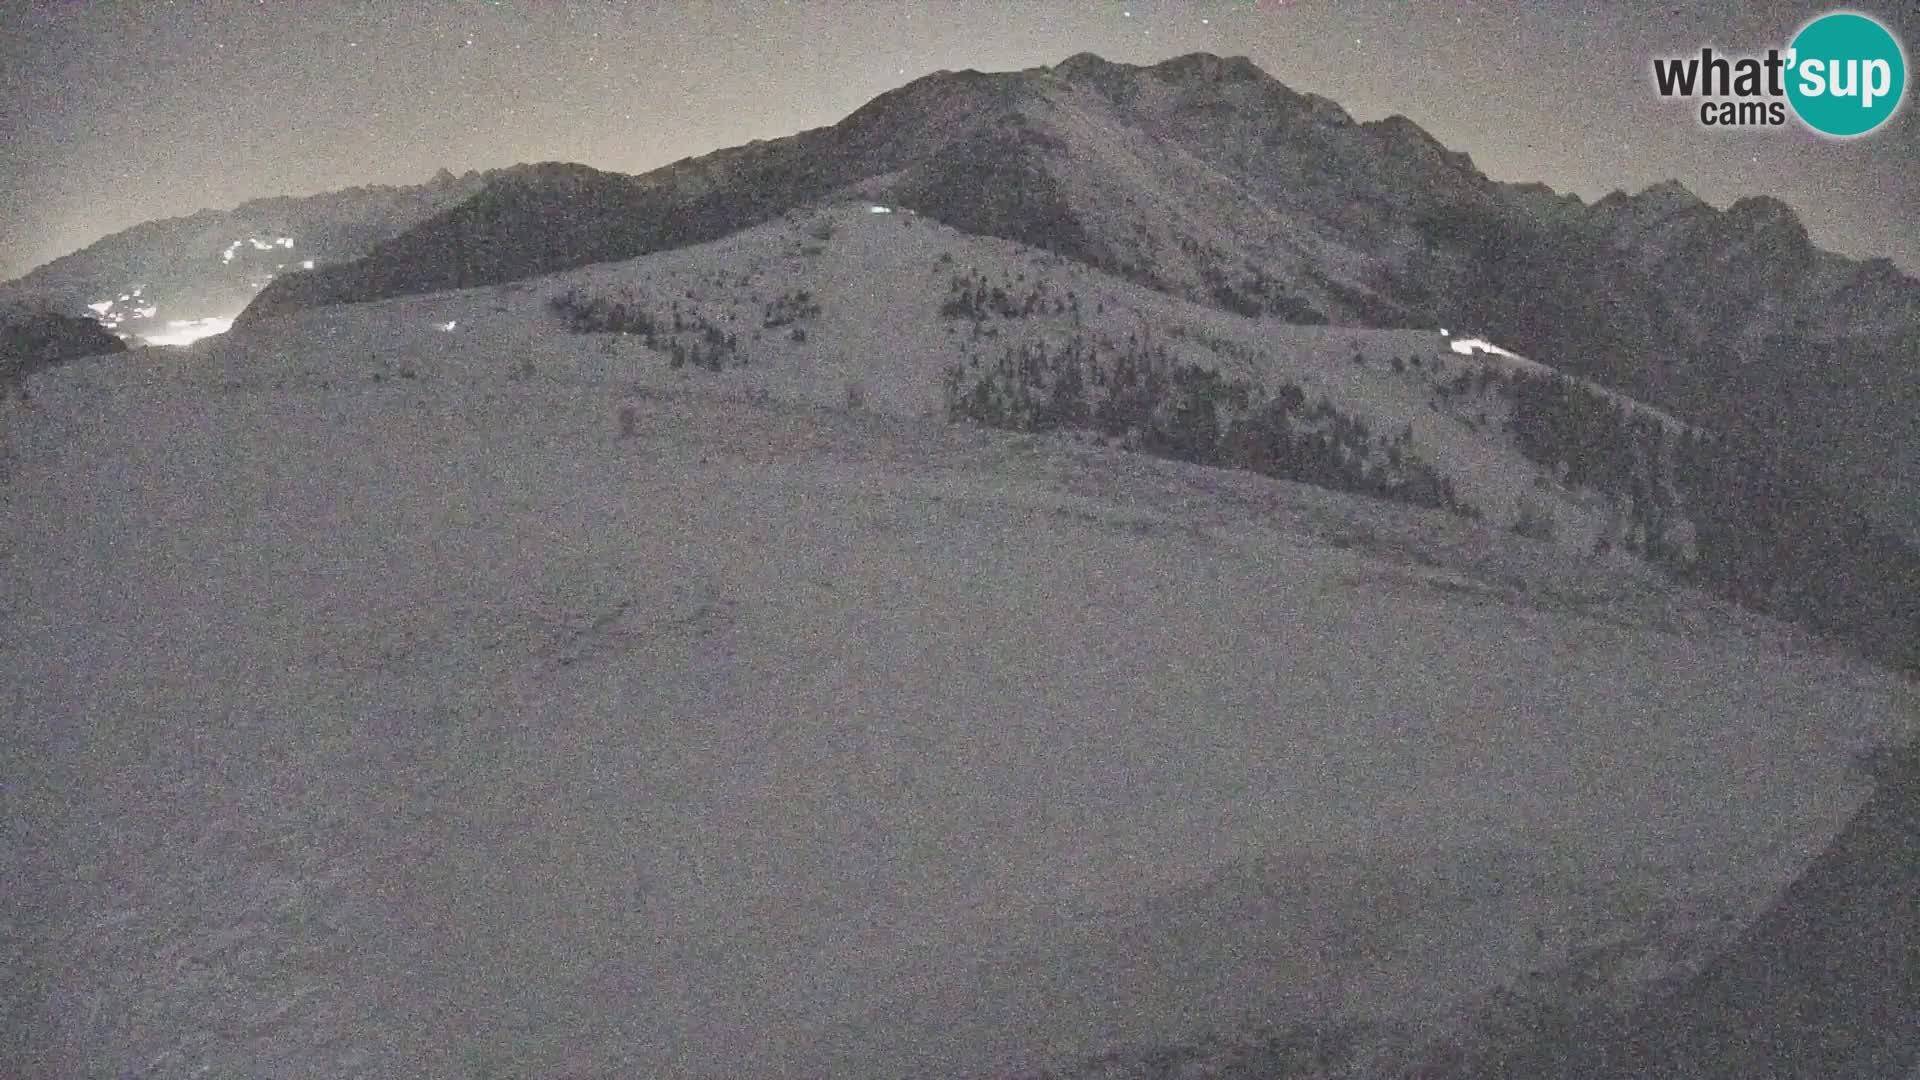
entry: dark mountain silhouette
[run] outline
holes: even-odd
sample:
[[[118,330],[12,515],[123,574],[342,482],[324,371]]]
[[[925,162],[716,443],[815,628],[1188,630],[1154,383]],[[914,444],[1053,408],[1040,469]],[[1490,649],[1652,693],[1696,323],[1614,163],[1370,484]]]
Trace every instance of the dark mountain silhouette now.
[[[76,358],[125,351],[126,345],[94,320],[36,308],[0,308],[0,390],[37,370]]]
[[[380,244],[363,260],[279,279],[248,307],[243,322],[298,308],[502,282],[712,240],[835,193],[877,172],[894,170],[976,132],[990,131],[1014,118],[1007,101],[998,100],[1005,85],[976,72],[931,77],[881,96],[834,127],[716,152],[635,178],[565,163],[544,163],[494,178],[466,202]],[[960,129],[952,141],[940,137],[942,125]]]
[[[1232,276],[1252,269],[1301,279],[1331,317],[1347,320],[1390,311],[1421,319],[1486,317],[1513,346],[1542,355],[1604,341],[1640,346],[1671,345],[1669,364],[1702,337],[1749,347],[1793,333],[1819,342],[1910,333],[1920,315],[1920,287],[1880,259],[1863,263],[1815,250],[1791,210],[1772,198],[1750,198],[1720,212],[1671,183],[1587,205],[1539,186],[1496,184],[1402,116],[1359,125],[1331,101],[1287,89],[1245,59],[1193,54],[1148,67],[1114,64],[1083,53],[1051,68],[999,74],[937,73],[880,96],[836,125],[686,160],[630,180],[551,163],[499,177],[477,199],[490,213],[464,211],[420,224],[418,243],[394,242],[368,261],[394,264],[361,280],[346,266],[321,274],[336,286],[309,289],[315,298],[437,288],[458,277],[456,238],[490,247],[471,261],[468,277],[500,280],[712,238],[856,185],[962,228],[1021,240],[1042,239],[1075,258],[1146,268],[1178,289],[1192,277]],[[1582,325],[1557,318],[1571,305],[1608,316]],[[1031,200],[1004,182],[1019,178],[1042,188]],[[540,240],[541,228],[558,228],[571,244]],[[300,305],[269,295],[259,309]]]

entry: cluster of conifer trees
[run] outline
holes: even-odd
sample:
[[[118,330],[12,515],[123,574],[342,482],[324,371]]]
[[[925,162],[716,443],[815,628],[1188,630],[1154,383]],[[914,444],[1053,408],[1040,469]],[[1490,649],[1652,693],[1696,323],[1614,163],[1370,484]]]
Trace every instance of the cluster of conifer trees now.
[[[1132,339],[1122,347],[1077,335],[1054,347],[1038,341],[1007,347],[989,364],[976,357],[948,368],[944,382],[949,417],[1020,431],[1089,430],[1126,440],[1146,452],[1193,463],[1245,469],[1266,475],[1477,516],[1479,511],[1460,500],[1449,478],[1411,452],[1411,429],[1386,437],[1374,435],[1362,420],[1344,414],[1324,398],[1310,405],[1302,388],[1288,382],[1269,394],[1248,382],[1175,358],[1163,346]]]

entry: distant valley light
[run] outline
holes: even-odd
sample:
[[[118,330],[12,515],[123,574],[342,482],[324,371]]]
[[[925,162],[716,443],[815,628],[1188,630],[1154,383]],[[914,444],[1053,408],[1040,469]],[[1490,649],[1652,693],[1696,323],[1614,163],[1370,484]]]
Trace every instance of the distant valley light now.
[[[85,305],[88,312],[100,326],[132,345],[184,346],[204,338],[221,334],[230,329],[235,317],[205,317],[160,321],[161,314],[181,314],[181,307],[163,305],[144,295],[151,282],[136,282],[122,287],[126,289]],[[296,248],[296,237],[280,235],[244,235],[232,240],[218,252],[219,264],[246,273],[245,286],[256,294],[295,264],[295,260],[273,263],[271,272],[254,253],[273,253],[277,255]],[[226,307],[234,302],[231,295],[238,284],[237,276],[220,280],[219,299],[201,301],[211,306]],[[300,270],[312,270],[317,264],[314,258],[297,259]]]
[[[222,264],[231,264],[243,246],[249,246],[256,251],[267,251],[277,249],[292,249],[295,244],[295,238],[282,236],[269,239],[254,237],[233,240],[221,253]]]
[[[140,336],[143,343],[154,346],[181,346],[190,344],[201,339],[223,333],[230,329],[234,321],[231,317],[212,317],[190,320],[169,320],[165,332]]]

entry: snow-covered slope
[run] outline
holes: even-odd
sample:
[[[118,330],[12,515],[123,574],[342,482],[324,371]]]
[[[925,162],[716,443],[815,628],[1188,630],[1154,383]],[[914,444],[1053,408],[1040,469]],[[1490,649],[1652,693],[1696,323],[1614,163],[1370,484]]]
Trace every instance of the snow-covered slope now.
[[[5,731],[7,1073],[21,1075],[972,1075],[1245,1022],[1376,1017],[1401,1041],[1440,1030],[1479,994],[1602,938],[1647,941],[1647,973],[1687,962],[1761,909],[1865,797],[1851,757],[1908,726],[1906,687],[1786,628],[1670,586],[1632,560],[1593,561],[1462,518],[1072,441],[987,433],[940,422],[939,376],[963,346],[1047,335],[1153,335],[1196,362],[1299,383],[1383,424],[1412,423],[1416,445],[1478,494],[1533,486],[1524,461],[1430,406],[1411,356],[1468,364],[1438,333],[1310,331],[1231,316],[903,216],[842,207],[687,251],[512,286],[302,312],[197,344],[40,371],[6,404],[0,649]],[[732,334],[744,368],[676,368],[635,336],[572,334],[548,306],[567,287],[682,308],[686,343]],[[941,319],[956,273],[1074,295],[1082,315]]]
[[[1452,329],[1388,330],[1291,324],[1277,317],[1251,319],[1123,281],[1047,251],[960,232],[899,208],[853,201],[797,213],[711,243],[499,287],[303,313],[263,329],[269,340],[322,336],[351,356],[461,379],[501,355],[472,343],[495,343],[533,367],[587,363],[600,376],[650,385],[683,381],[710,355],[723,370],[699,374],[706,381],[832,406],[856,394],[867,409],[900,416],[943,416],[942,376],[948,368],[1038,346],[1097,348],[1103,356],[1164,350],[1172,360],[1214,370],[1272,392],[1289,383],[1381,433],[1407,432],[1406,454],[1437,467],[1469,503],[1497,525],[1511,524],[1523,503],[1556,519],[1553,541],[1584,558],[1602,535],[1618,538],[1623,526],[1619,501],[1561,484],[1520,454],[1502,430],[1513,405],[1494,385],[1449,393],[1450,386],[1481,372],[1548,369],[1520,358],[1467,346],[1471,337]],[[379,370],[327,356],[284,367],[262,366],[249,332],[238,332],[208,347],[206,364],[226,365],[235,378],[309,381],[369,377]],[[560,296],[629,331],[571,340],[550,304]],[[973,316],[944,311],[962,291],[999,292]],[[1666,415],[1596,387],[1596,391],[1678,434],[1684,425]],[[677,347],[688,367],[676,370],[667,355]],[[641,327],[654,327],[652,349]]]

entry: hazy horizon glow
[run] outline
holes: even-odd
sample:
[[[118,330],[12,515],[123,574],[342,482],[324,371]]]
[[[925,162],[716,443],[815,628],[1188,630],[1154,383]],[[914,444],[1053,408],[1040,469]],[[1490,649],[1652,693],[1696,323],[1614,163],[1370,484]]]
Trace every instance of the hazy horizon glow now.
[[[235,321],[235,317],[211,317],[191,320],[169,320],[166,331],[158,334],[139,335],[141,342],[150,346],[184,346],[200,340],[227,332]]]

